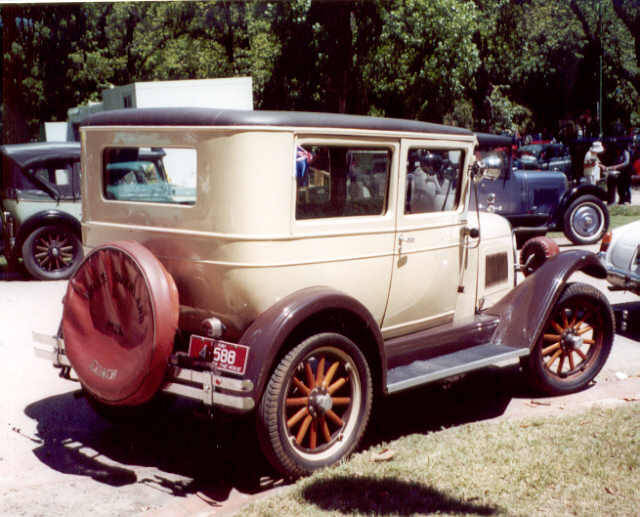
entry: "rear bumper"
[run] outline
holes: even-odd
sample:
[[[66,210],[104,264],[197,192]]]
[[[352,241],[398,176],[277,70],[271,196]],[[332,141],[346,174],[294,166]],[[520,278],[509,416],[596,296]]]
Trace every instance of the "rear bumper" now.
[[[254,399],[249,395],[253,390],[253,383],[247,379],[241,379],[223,376],[211,370],[191,368],[183,366],[178,356],[172,356],[168,365],[166,378],[161,390],[165,392],[201,401],[205,405],[211,407],[215,406],[241,412],[251,411],[255,405]],[[37,356],[52,362],[55,367],[61,370],[60,375],[68,380],[79,381],[66,354],[63,339],[59,337],[33,332],[34,351]]]
[[[607,262],[604,254],[600,253],[599,256],[603,264],[607,271],[607,280],[611,285],[610,289],[615,290],[628,290],[640,295],[640,275],[629,271],[618,268]]]

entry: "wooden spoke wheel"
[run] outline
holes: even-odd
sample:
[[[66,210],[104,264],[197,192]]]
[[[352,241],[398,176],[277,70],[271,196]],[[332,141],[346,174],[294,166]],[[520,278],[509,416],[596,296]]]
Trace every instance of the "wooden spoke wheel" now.
[[[365,357],[352,341],[339,334],[327,333],[313,336],[293,349],[280,363],[273,374],[263,396],[259,410],[260,425],[265,432],[260,432],[263,449],[276,468],[288,477],[299,477],[319,468],[335,463],[354,450],[364,431],[370,413],[372,397],[372,385],[370,372]]]
[[[545,324],[543,331],[529,359],[529,368],[534,385],[546,393],[553,394],[569,393],[584,388],[598,373],[606,361],[612,345],[614,329],[614,321],[611,309],[605,297],[596,289],[584,284],[571,284],[564,291]]]
[[[53,280],[67,278],[73,273],[81,261],[83,256],[81,243],[78,237],[69,227],[60,225],[49,225],[39,228],[29,235],[23,244],[22,253],[25,266],[29,273],[36,278],[46,280]]]

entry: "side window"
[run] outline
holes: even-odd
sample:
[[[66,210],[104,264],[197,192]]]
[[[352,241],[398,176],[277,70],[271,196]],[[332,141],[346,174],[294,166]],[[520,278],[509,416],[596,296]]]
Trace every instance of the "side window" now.
[[[112,148],[103,149],[103,194],[106,199],[126,201],[194,205],[196,200],[196,177],[197,153],[195,149],[124,148]]]
[[[446,211],[455,209],[458,204],[462,168],[464,164],[464,151],[457,149],[437,149],[413,148],[408,152],[406,184],[405,213],[410,214]]]
[[[296,219],[302,219],[378,215],[382,214],[386,211],[389,177],[392,154],[390,149],[371,147],[358,147],[305,144],[296,148],[296,173],[297,186]]]
[[[40,190],[44,189],[49,195],[54,195],[62,199],[74,199],[73,180],[74,163],[65,161],[55,161],[46,163],[27,170],[26,173],[27,178],[22,182],[26,188],[29,183],[36,190]]]

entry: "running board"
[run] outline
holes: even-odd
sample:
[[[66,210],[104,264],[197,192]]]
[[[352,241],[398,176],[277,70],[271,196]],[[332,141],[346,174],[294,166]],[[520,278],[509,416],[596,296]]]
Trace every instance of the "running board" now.
[[[484,367],[514,361],[520,357],[530,354],[528,348],[515,349],[511,347],[489,343],[468,348],[426,360],[416,361],[407,365],[399,366],[388,371],[387,380],[387,393],[393,393],[457,375]]]

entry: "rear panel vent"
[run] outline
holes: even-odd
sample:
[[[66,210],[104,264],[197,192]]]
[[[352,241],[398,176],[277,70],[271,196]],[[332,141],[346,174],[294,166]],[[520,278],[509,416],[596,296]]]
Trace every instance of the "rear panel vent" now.
[[[490,287],[508,280],[508,267],[507,252],[502,252],[500,253],[492,254],[486,256],[485,279],[485,287]]]

